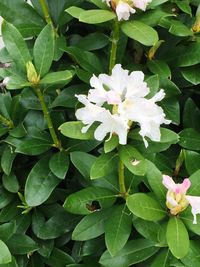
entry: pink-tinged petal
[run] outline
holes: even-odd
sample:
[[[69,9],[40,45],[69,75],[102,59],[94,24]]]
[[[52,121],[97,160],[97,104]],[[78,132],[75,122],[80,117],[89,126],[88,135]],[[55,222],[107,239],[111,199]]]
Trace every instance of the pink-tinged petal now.
[[[118,92],[112,91],[108,91],[106,95],[107,103],[113,105],[119,105],[117,104],[121,103],[121,98],[119,94],[116,93]]]
[[[192,210],[191,208],[191,211],[194,217],[193,224],[197,224],[197,220],[196,215],[199,214],[200,214],[200,197],[194,196],[192,196],[186,195],[186,198],[191,206]]]
[[[191,185],[191,183],[189,179],[188,178],[184,179],[184,180],[182,184],[180,184],[180,190],[181,192],[179,193],[184,193],[185,194]]]
[[[175,192],[177,187],[177,186],[171,177],[166,175],[163,175],[163,179],[162,182],[165,187],[169,190]]]

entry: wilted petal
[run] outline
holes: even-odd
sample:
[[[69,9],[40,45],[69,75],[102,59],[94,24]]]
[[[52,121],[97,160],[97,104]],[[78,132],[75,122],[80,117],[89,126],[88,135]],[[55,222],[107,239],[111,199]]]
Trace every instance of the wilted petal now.
[[[191,211],[194,217],[193,224],[197,224],[197,220],[196,215],[199,214],[200,214],[200,197],[194,196],[192,196],[186,195],[186,198],[191,206],[192,210],[191,208]]]

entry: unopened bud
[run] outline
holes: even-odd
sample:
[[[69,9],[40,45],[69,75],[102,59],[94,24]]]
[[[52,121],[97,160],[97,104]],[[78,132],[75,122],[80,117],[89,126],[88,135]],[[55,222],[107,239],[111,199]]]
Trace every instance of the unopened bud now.
[[[196,15],[196,19],[194,24],[192,28],[192,30],[195,34],[196,33],[200,32],[200,3],[197,9]]]
[[[30,60],[26,65],[27,73],[27,77],[29,82],[36,85],[37,84],[38,84],[40,80],[40,76],[38,75],[34,66],[32,62]]]
[[[2,86],[7,86],[8,83],[10,79],[9,77],[5,77],[2,84],[4,85]]]

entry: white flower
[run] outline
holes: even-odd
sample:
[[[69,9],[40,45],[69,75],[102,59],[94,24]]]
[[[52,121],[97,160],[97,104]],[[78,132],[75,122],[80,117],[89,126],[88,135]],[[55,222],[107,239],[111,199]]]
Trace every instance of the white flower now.
[[[186,194],[187,191],[191,185],[191,181],[187,178],[180,184],[176,184],[170,176],[164,175],[163,176],[163,180],[162,182],[164,186],[168,189],[166,201],[166,204],[170,211],[171,215],[176,215],[181,212],[187,208],[190,203],[191,207],[191,211],[194,217],[193,224],[197,224],[197,220],[196,215],[200,213],[200,197],[187,195]]]
[[[119,144],[126,144],[127,135],[129,128],[130,122],[138,122],[141,128],[140,133],[147,148],[148,144],[145,137],[149,137],[153,141],[160,141],[160,125],[163,123],[167,124],[171,122],[165,119],[165,115],[161,107],[156,104],[156,102],[161,101],[165,95],[163,90],[161,90],[150,99],[145,98],[150,92],[146,82],[144,82],[144,74],[140,71],[134,71],[129,74],[128,71],[123,69],[119,63],[112,69],[112,75],[102,74],[97,77],[95,75],[91,78],[90,83],[93,88],[89,90],[88,96],[82,95],[77,96],[79,101],[86,106],[77,110],[76,115],[77,119],[82,121],[86,126],[81,130],[85,133],[94,122],[99,122],[100,124],[95,132],[95,138],[98,140],[103,140],[107,133],[119,135]]]
[[[89,101],[85,95],[76,95],[79,101],[85,105],[85,107],[78,109],[75,114],[78,120],[81,120],[86,126],[82,128],[82,132],[85,133],[90,127],[94,122],[99,122],[100,124],[96,129],[94,133],[95,140],[96,139],[100,141],[104,139],[109,132],[111,138],[112,134],[117,134],[119,138],[119,143],[122,144],[126,144],[127,140],[127,135],[129,127],[128,126],[128,122],[127,118],[123,118],[123,117],[116,114],[111,114],[110,111],[89,102]]]
[[[132,0],[133,2],[134,7],[135,7],[144,11],[145,11],[148,4],[152,2],[152,0]]]
[[[141,9],[141,10],[145,11],[147,6],[153,0],[102,0],[102,1],[107,3],[108,6],[111,6],[116,13],[119,21],[122,20],[128,20],[131,14],[133,14],[136,12],[135,8]]]
[[[124,20],[128,20],[130,16],[131,12],[133,14],[137,11],[129,5],[129,4],[122,1],[119,1],[119,2],[116,7],[116,13],[119,21]]]

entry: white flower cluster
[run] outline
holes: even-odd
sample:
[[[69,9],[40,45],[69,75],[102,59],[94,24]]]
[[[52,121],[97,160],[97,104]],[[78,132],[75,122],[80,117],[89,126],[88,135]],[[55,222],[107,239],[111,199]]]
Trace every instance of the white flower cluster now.
[[[130,16],[130,14],[132,14],[136,12],[135,8],[145,11],[147,6],[153,0],[102,0],[102,1],[107,3],[108,6],[112,6],[115,10],[119,21],[122,20],[128,20]]]
[[[94,74],[90,81],[92,89],[90,89],[88,95],[76,95],[77,99],[85,106],[77,110],[75,114],[78,120],[82,121],[85,126],[81,129],[84,134],[94,122],[98,122],[99,124],[94,133],[95,139],[102,141],[109,132],[111,138],[112,134],[117,134],[119,138],[119,143],[123,145],[127,143],[127,135],[132,122],[138,122],[141,129],[139,133],[143,138],[146,148],[148,144],[145,137],[149,137],[153,141],[160,141],[160,125],[164,123],[169,125],[170,121],[165,119],[165,115],[162,108],[157,105],[156,103],[164,98],[165,94],[162,89],[150,99],[144,98],[149,94],[150,90],[144,80],[144,74],[140,71],[134,71],[129,74],[128,70],[123,69],[119,63],[113,68],[111,76],[105,74],[101,74],[97,78]]]

